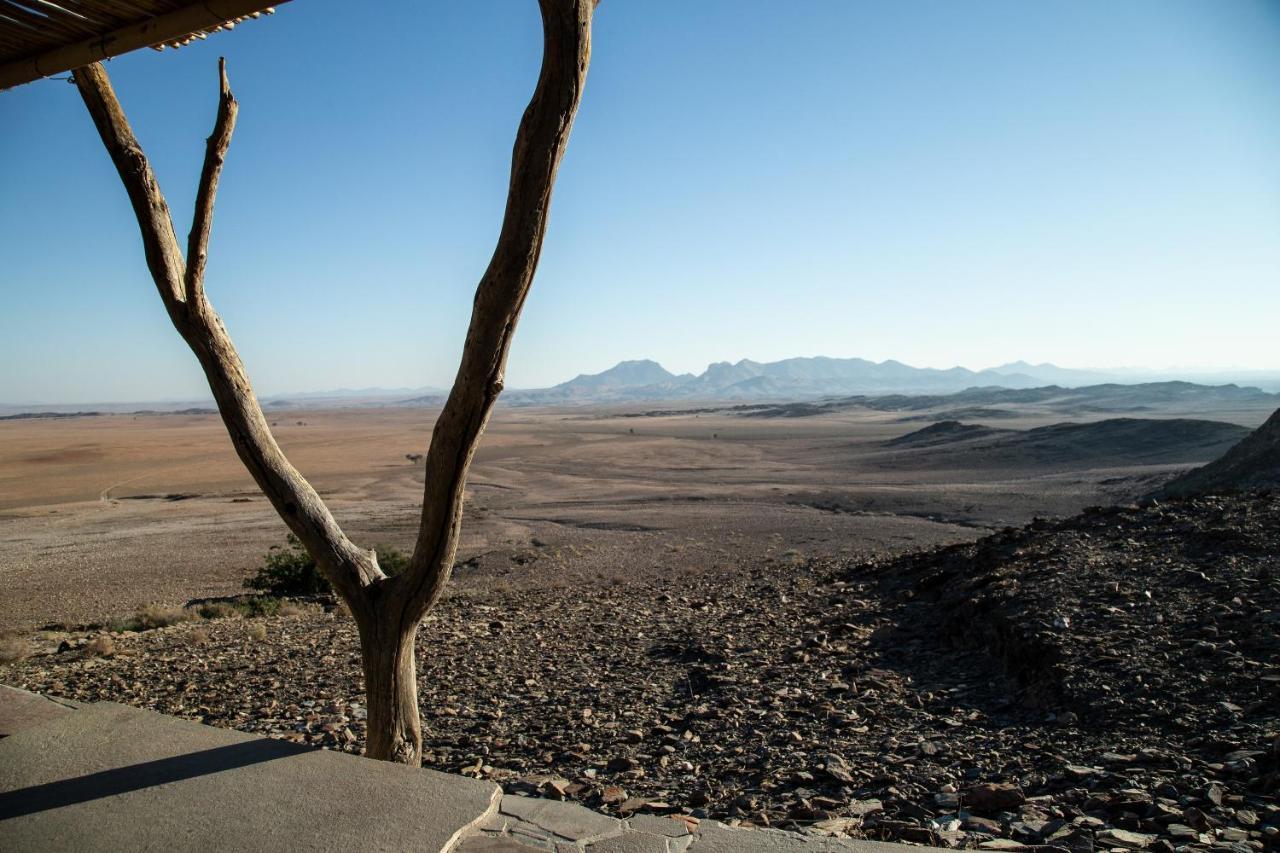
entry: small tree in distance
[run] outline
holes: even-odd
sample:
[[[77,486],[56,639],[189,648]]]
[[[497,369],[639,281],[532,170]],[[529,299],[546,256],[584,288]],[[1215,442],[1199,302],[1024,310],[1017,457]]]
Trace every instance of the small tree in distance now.
[[[415,639],[422,619],[444,590],[456,555],[466,476],[479,439],[502,387],[505,365],[516,324],[533,279],[544,238],[554,179],[578,108],[589,62],[592,15],[599,0],[539,0],[545,41],[540,76],[516,135],[506,210],[494,254],[476,290],[473,311],[454,385],[435,424],[426,458],[426,484],[416,544],[405,572],[391,578],[380,568],[375,551],[358,548],[343,533],[319,495],[286,458],[271,433],[235,347],[203,289],[215,195],[239,108],[227,80],[225,61],[219,61],[220,98],[214,130],[208,140],[185,258],[155,175],[122,110],[100,62],[75,70],[73,78],[130,198],[141,232],[148,267],[172,322],[201,364],[237,454],[290,530],[350,609],[358,628],[368,710],[366,756],[415,765],[421,764],[422,741],[416,684]]]

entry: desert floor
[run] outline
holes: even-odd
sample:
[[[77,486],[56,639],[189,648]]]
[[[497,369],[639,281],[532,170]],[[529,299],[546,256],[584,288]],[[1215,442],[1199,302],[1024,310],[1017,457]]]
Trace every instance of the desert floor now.
[[[962,446],[941,454],[886,447],[885,442],[925,426],[894,413],[859,411],[804,418],[750,418],[729,412],[658,414],[612,409],[531,410],[500,408],[485,435],[471,474],[457,580],[463,587],[592,582],[625,583],[629,577],[724,570],[741,565],[898,552],[969,539],[1038,516],[1062,516],[1090,505],[1132,500],[1171,474],[1206,459],[1091,463],[967,454]],[[287,531],[243,470],[216,415],[110,414],[88,418],[0,420],[0,630],[25,630],[52,623],[87,624],[126,614],[149,602],[172,604],[237,593],[269,547],[282,543]],[[354,409],[273,413],[279,443],[326,499],[349,535],[362,545],[408,549],[414,536],[423,472],[405,454],[425,452],[434,412],[421,409]],[[1256,427],[1267,411],[1161,412],[1159,416],[1207,417]],[[992,425],[1023,430],[1064,419],[1028,409]]]

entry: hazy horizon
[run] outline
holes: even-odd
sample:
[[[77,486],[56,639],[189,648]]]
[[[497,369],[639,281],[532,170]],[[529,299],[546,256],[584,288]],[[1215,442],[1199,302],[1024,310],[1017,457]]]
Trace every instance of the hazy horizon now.
[[[1099,374],[1099,382],[1128,377],[1134,382],[1180,379],[1184,381],[1238,379],[1247,383],[1251,375],[1266,382],[1264,390],[1280,390],[1280,368],[1218,367],[1202,368],[1120,366],[1077,366],[1044,362],[1029,366]],[[57,407],[81,405],[162,404],[213,402],[207,388],[186,396],[55,399],[0,399],[0,406],[11,408],[27,405]],[[355,385],[297,388],[277,390],[255,388],[256,395],[264,399],[281,399],[293,396],[322,396],[336,392],[374,393],[385,392],[389,394],[438,391],[448,391],[449,384],[394,385],[372,382]],[[517,386],[508,384],[508,392],[540,390],[567,382],[579,377],[599,374],[627,362],[655,362],[674,375],[700,375],[715,364],[745,361],[768,363],[758,358],[723,359],[688,370],[676,370],[661,358],[642,357],[622,359],[599,369],[582,370],[544,385]],[[1011,366],[1025,360],[1019,359],[978,367],[956,364],[922,365],[908,364],[900,359],[862,359],[876,362],[895,361],[913,368],[943,370],[962,368],[978,373],[990,370],[1000,370],[1012,374]],[[794,356],[779,360],[824,358],[839,359],[859,359],[859,356]]]
[[[1081,369],[1140,364],[1192,373],[1280,371],[1274,324],[1280,302],[1280,8],[1264,2],[979,2],[963,4],[604,2],[599,10],[587,90],[557,186],[545,251],[510,358],[508,388],[542,388],[631,359],[652,358],[677,375],[741,357],[763,362],[814,354],[979,370],[1018,360]],[[455,371],[475,285],[491,254],[505,196],[513,132],[536,79],[541,46],[536,4],[385,5],[379,29],[354,28],[329,0],[307,0],[178,51],[140,51],[108,63],[114,83],[185,236],[204,145],[216,104],[216,58],[223,54],[242,110],[217,202],[207,283],[262,396],[365,387],[448,387]],[[3,254],[0,399],[11,405],[207,399],[202,372],[168,321],[148,276],[129,203],[73,86],[47,79],[0,94],[0,250]]]

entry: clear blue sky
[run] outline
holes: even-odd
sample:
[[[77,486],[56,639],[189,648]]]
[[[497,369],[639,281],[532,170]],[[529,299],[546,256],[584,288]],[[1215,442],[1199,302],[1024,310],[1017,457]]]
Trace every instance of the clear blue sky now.
[[[980,368],[1019,358],[1063,364],[1280,368],[1280,3],[1208,0],[1060,0],[989,2],[815,0],[604,0],[598,12],[588,88],[558,183],[542,264],[511,355],[508,387],[540,387],[629,358],[653,357],[674,371],[701,371],[709,361],[825,354]],[[119,95],[159,174],[184,239],[203,149],[216,103],[216,57],[225,54],[242,113],[218,200],[207,285],[263,394],[342,387],[447,385],[455,371],[474,286],[489,257],[502,211],[513,131],[536,79],[541,39],[534,0],[383,2],[367,15],[330,0],[294,0],[275,15],[177,52],[141,51],[108,64]],[[0,95],[0,402],[189,399],[205,396],[202,375],[167,320],[150,280],[127,199],[73,86],[48,79]]]

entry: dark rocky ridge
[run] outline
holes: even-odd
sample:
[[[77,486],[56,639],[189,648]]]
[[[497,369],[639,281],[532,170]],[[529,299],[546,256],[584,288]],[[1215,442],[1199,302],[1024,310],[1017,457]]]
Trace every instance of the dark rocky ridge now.
[[[1091,422],[1054,424],[1027,430],[1014,430],[948,421],[939,422],[885,442],[885,448],[909,452],[883,461],[888,467],[958,469],[995,465],[1047,467],[1066,465],[1090,465],[1095,466],[1200,462],[1217,457],[1250,432],[1239,425],[1206,420],[1115,418]]]
[[[1280,488],[1280,409],[1263,424],[1220,458],[1207,465],[1189,472],[1166,484],[1160,491],[1161,496],[1181,496],[1240,490]]]
[[[885,442],[885,447],[928,447],[990,437],[1010,432],[974,424],[964,424],[957,420],[945,420]]]
[[[1280,395],[1234,384],[1211,386],[1179,381],[1130,384],[1110,383],[1067,388],[1054,385],[1028,388],[973,387],[947,394],[865,394],[811,402],[782,402],[738,407],[742,415],[753,417],[807,417],[857,409],[890,412],[919,412],[947,408],[958,410],[1015,405],[1032,407],[1047,412],[1073,416],[1092,413],[1136,414],[1192,404],[1210,410],[1227,408],[1236,405],[1274,405],[1280,401]]]

